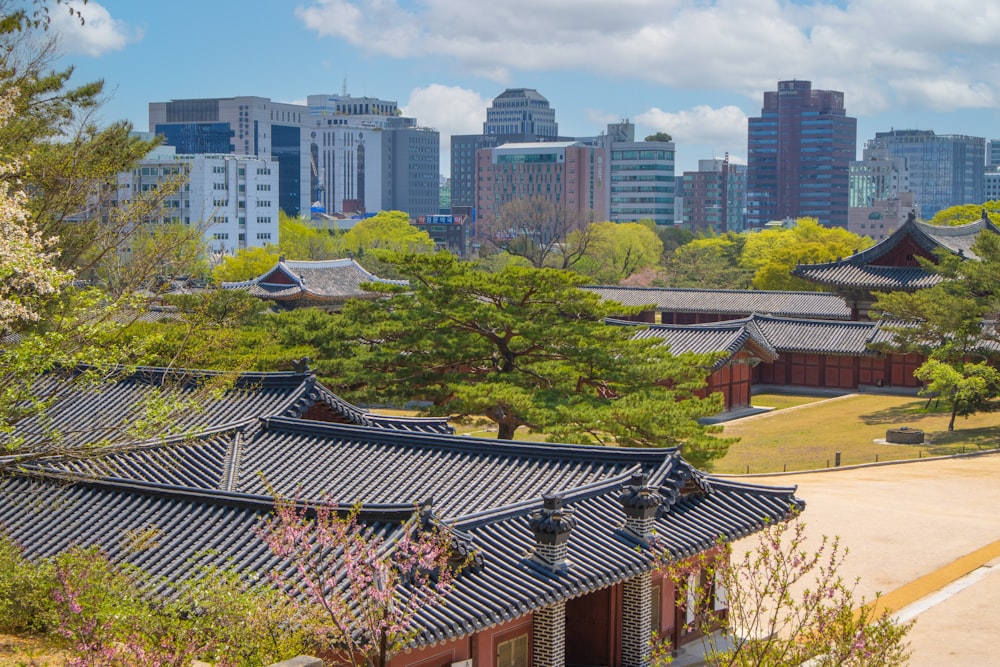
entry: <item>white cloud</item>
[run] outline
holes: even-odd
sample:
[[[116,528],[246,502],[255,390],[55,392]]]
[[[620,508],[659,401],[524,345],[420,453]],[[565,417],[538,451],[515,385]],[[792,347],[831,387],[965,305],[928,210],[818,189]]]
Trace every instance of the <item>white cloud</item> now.
[[[493,98],[485,98],[477,92],[459,87],[432,84],[411,90],[409,100],[400,108],[404,115],[416,117],[421,126],[433,127],[439,131],[441,146],[441,167],[443,172],[450,173],[450,139],[452,135],[481,133],[486,111]]]
[[[83,23],[77,16],[72,15],[61,6],[55,7],[52,12],[51,29],[60,34],[60,45],[68,53],[98,57],[108,52],[123,50],[128,43],[140,41],[143,37],[143,30],[126,24],[113,18],[106,8],[92,1],[85,4],[73,5],[83,15]]]
[[[296,9],[296,17],[319,35],[343,39],[368,52],[395,57],[428,57],[458,71],[505,83],[523,72],[568,70],[643,79],[655,84],[698,90],[721,89],[739,91],[756,100],[779,80],[795,78],[811,80],[819,88],[845,91],[849,113],[868,114],[909,103],[940,110],[1000,105],[1000,67],[989,54],[1000,48],[1000,3],[984,3],[980,0],[853,0],[845,3],[811,0],[801,3],[772,0],[621,0],[509,0],[483,3],[466,0],[425,0],[417,4],[392,0],[313,0]]]
[[[731,105],[716,109],[705,105],[700,105],[693,108],[676,112],[667,112],[657,108],[653,108],[636,116],[636,123],[653,131],[663,131],[671,135],[677,144],[700,144],[724,147],[745,145],[747,134],[747,116],[740,108]]]

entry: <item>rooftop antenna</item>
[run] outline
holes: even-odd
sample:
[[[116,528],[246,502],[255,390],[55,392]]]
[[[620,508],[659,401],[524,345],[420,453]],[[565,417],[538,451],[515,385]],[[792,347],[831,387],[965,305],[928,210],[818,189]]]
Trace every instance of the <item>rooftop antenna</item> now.
[[[347,97],[348,93],[347,92],[347,77],[346,73],[345,73],[342,85],[342,97]]]

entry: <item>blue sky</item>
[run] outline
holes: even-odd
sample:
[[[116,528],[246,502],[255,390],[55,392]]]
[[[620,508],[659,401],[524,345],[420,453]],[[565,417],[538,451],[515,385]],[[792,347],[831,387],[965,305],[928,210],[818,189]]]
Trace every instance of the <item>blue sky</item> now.
[[[848,114],[858,118],[858,149],[879,130],[911,128],[1000,139],[1000,4],[978,0],[854,0],[835,2],[749,0],[317,0],[252,2],[224,0],[93,0],[80,7],[87,21],[80,27],[57,5],[52,28],[61,35],[62,64],[75,66],[74,82],[105,79],[108,97],[99,119],[129,119],[139,131],[148,129],[148,102],[170,99],[246,95],[303,103],[308,94],[339,93],[346,79],[348,93],[396,100],[407,114],[442,132],[442,172],[448,172],[447,136],[479,132],[490,100],[508,87],[537,88],[554,106],[562,135],[592,136],[623,117],[635,121],[639,137],[660,130],[672,133],[677,146],[677,172],[696,168],[697,160],[730,154],[737,161],[746,161],[746,118],[759,115],[763,91],[776,89],[778,80],[806,79],[817,89],[844,90]]]

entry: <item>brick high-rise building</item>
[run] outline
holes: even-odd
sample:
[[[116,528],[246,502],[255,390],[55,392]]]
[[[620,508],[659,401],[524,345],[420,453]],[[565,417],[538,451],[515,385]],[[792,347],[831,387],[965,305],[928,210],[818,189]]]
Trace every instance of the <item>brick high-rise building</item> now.
[[[765,91],[761,117],[749,118],[748,139],[748,225],[758,227],[772,220],[807,216],[817,218],[823,225],[847,227],[850,164],[856,157],[856,119],[846,115],[843,92],[811,89],[810,81],[780,81],[777,91]]]

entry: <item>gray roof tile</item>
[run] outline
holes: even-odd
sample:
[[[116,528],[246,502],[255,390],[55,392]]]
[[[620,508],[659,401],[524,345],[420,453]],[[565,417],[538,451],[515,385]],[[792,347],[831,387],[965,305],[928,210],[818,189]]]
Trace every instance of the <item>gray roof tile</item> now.
[[[778,316],[820,319],[850,319],[851,311],[841,296],[832,293],[814,292],[651,288],[608,286],[593,286],[584,288],[600,295],[603,299],[616,301],[629,306],[649,305],[659,312],[714,314],[718,313],[736,316],[745,316],[755,313],[766,313]]]

